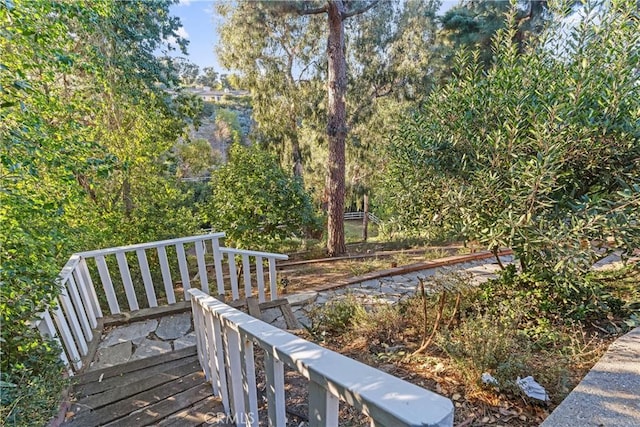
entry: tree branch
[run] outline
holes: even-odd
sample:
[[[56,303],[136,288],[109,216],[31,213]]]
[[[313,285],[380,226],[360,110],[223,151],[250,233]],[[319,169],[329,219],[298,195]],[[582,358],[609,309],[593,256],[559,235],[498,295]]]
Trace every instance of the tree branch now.
[[[328,11],[328,5],[321,7],[310,9],[306,9],[304,6],[300,7],[300,5],[296,5],[295,10],[295,12],[299,15],[303,16],[304,15],[309,15],[327,13]]]
[[[343,20],[353,16],[356,15],[361,14],[369,10],[378,4],[379,0],[373,0],[373,1],[366,5],[360,8],[347,12],[343,12],[342,15]]]

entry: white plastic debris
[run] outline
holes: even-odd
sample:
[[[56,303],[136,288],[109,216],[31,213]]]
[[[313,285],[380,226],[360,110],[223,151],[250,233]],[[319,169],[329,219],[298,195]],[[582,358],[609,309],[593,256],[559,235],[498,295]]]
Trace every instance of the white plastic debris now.
[[[498,382],[497,379],[490,374],[485,372],[486,373],[482,373],[481,377],[481,381],[486,385],[498,386]]]
[[[528,376],[523,378],[518,377],[516,383],[520,388],[528,397],[539,400],[545,402],[549,399],[548,395],[545,389],[540,384],[536,382],[532,376]]]

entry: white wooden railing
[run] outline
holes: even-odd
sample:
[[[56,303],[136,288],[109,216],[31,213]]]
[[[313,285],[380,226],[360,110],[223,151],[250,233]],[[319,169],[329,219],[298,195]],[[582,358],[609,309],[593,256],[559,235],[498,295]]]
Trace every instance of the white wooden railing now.
[[[61,358],[73,371],[82,368],[82,356],[87,356],[89,344],[93,338],[93,330],[104,313],[118,314],[122,312],[126,299],[127,311],[133,312],[141,309],[175,304],[181,301],[188,301],[188,290],[195,287],[210,294],[208,267],[212,264],[215,276],[217,295],[224,295],[228,289],[233,300],[257,294],[260,302],[277,299],[276,260],[287,260],[285,255],[219,247],[219,239],[224,237],[224,233],[212,233],[202,235],[82,252],[72,255],[57,278],[62,291],[55,307],[43,313],[36,326],[44,336],[59,340],[63,349]],[[241,262],[243,289],[239,288],[237,257]],[[267,268],[269,287],[265,287],[265,263]],[[228,264],[228,274],[225,279],[223,264]],[[191,271],[198,271],[192,277]]]
[[[309,427],[338,426],[339,401],[343,401],[359,410],[370,418],[372,426],[452,426],[454,409],[451,400],[314,344],[243,313],[194,288],[188,292],[192,297],[192,306],[199,358],[207,379],[211,382],[213,394],[220,398],[227,416],[238,425],[257,426],[259,418],[254,345],[262,349],[266,383],[267,418],[269,426],[286,426],[284,369],[286,365],[308,379]]]
[[[362,220],[364,217],[364,212],[360,211],[356,211],[352,212],[345,212],[344,215],[344,220]],[[368,219],[374,223],[378,225],[381,223],[381,220],[376,216],[370,212],[368,212],[367,215]]]

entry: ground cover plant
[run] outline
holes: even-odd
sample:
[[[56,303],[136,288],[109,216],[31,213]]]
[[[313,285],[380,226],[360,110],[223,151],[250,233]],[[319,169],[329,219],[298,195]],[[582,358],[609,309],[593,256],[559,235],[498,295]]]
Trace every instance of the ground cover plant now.
[[[494,425],[537,426],[566,396],[600,357],[613,339],[633,327],[640,326],[640,290],[635,285],[640,277],[640,265],[631,265],[618,270],[590,273],[591,279],[600,291],[586,317],[577,312],[561,314],[546,307],[554,304],[554,298],[537,289],[506,282],[504,278],[498,278],[478,287],[469,286],[464,276],[454,272],[437,275],[435,282],[425,281],[427,288],[433,290],[424,297],[419,295],[396,306],[384,304],[364,307],[351,295],[331,301],[313,313],[308,336],[326,346],[419,385],[450,397],[456,406],[456,423],[471,426]],[[540,402],[526,397],[516,384],[516,378],[531,375],[548,391],[550,402]],[[441,305],[443,285],[452,295],[459,295],[461,299],[451,298]],[[484,384],[481,380],[482,373],[489,373],[497,380],[497,384]],[[425,329],[433,333],[425,347]]]

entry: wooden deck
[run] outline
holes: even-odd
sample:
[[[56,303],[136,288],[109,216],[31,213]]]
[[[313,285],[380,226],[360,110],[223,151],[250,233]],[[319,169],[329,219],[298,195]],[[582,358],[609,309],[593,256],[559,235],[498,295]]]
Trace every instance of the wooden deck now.
[[[177,426],[222,425],[215,422],[216,414],[223,411],[220,401],[212,395],[212,387],[206,381],[198,361],[195,347],[189,347],[181,350],[86,373],[75,378],[71,394],[71,405],[63,426],[87,427],[104,425],[113,426],[134,427],[151,425],[162,426]]]

